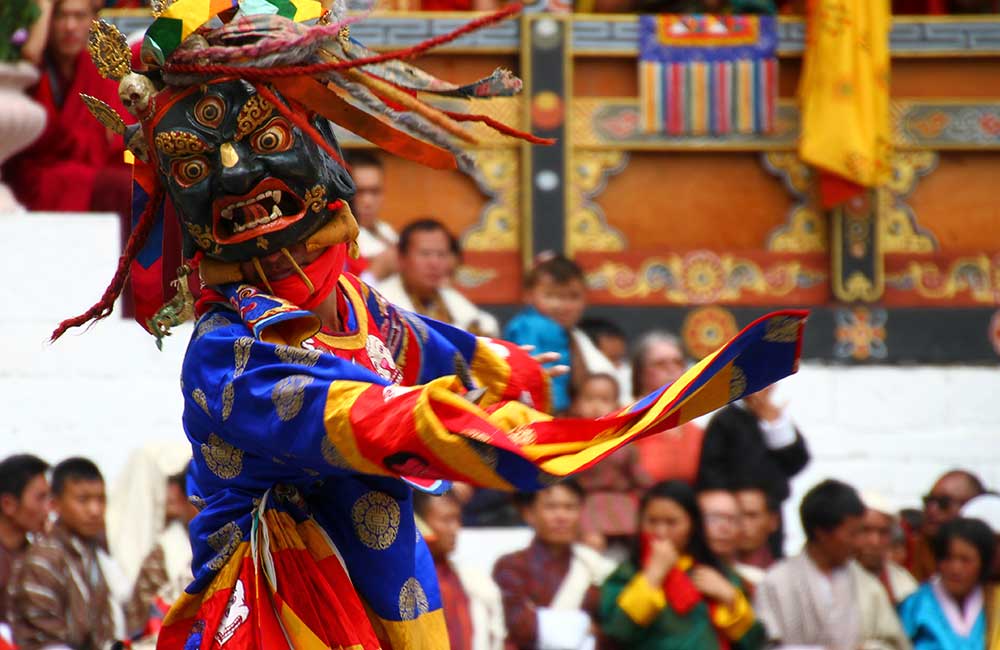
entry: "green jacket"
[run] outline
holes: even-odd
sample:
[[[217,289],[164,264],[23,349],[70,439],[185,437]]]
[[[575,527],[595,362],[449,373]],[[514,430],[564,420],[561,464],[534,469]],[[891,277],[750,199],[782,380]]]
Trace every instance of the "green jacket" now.
[[[605,581],[601,591],[600,621],[603,634],[621,647],[631,650],[719,650],[718,629],[730,639],[730,647],[734,650],[756,650],[765,647],[766,636],[763,626],[756,618],[749,602],[743,593],[741,581],[730,571],[726,576],[740,591],[740,596],[732,607],[717,606],[714,613],[715,626],[707,602],[701,602],[685,615],[678,614],[669,606],[662,588],[652,586],[641,572],[627,560]],[[682,557],[679,563],[686,572],[691,568],[690,558]]]

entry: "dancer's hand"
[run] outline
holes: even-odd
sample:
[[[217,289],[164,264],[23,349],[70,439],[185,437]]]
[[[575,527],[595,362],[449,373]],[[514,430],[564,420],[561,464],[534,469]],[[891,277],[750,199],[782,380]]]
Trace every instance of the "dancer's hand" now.
[[[538,354],[532,355],[532,358],[541,365],[557,361],[562,357],[558,352],[544,352]],[[570,372],[570,366],[562,364],[558,364],[543,370],[552,378],[564,375]],[[518,347],[524,351],[530,353],[535,350],[535,346],[531,345],[522,345]]]

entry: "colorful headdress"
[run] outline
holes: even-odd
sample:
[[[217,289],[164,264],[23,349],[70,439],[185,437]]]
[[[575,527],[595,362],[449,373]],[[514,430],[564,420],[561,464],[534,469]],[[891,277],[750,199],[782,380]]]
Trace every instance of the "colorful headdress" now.
[[[51,338],[56,339],[69,328],[108,316],[131,272],[138,321],[159,338],[190,315],[191,286],[185,276],[195,265],[211,266],[216,279],[235,281],[238,261],[284,249],[289,240],[354,244],[358,226],[342,198],[354,192],[329,121],[394,154],[437,169],[473,168],[466,149],[477,142],[461,122],[478,121],[506,135],[537,143],[545,141],[479,114],[454,112],[434,105],[433,97],[484,98],[513,95],[521,90],[521,81],[505,69],[465,86],[438,79],[403,60],[519,13],[520,4],[478,19],[450,33],[403,50],[375,54],[350,37],[350,25],[363,16],[348,16],[340,0],[328,11],[317,0],[177,0],[171,4],[154,6],[154,21],[145,34],[141,50],[142,70],[134,70],[125,37],[106,21],[94,21],[89,49],[101,75],[119,82],[119,97],[137,122],[128,126],[116,111],[99,100],[83,96],[93,115],[111,130],[122,135],[135,160],[133,170],[132,232],[113,280],[98,303],[83,314],[60,324]],[[245,201],[213,206],[214,222],[195,223],[173,205],[164,178],[198,180],[205,166],[231,167],[237,163],[244,136],[256,149],[281,143],[282,129],[261,133],[272,118],[310,140],[316,155],[329,162],[324,183],[295,194],[272,182]],[[214,143],[182,130],[164,131],[160,121],[177,105],[214,84],[246,89],[235,132]],[[204,129],[221,122],[229,107],[206,96],[189,109]],[[163,260],[177,258],[177,249],[183,249],[183,263],[176,278]],[[342,188],[328,197],[326,187]]]

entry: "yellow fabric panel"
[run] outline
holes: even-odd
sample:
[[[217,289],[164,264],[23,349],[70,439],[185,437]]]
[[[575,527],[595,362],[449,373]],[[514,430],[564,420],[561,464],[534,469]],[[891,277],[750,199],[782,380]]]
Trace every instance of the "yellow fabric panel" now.
[[[519,402],[507,402],[491,413],[487,419],[497,427],[504,431],[509,432],[516,427],[538,422],[553,420],[551,416]]]
[[[278,613],[285,632],[291,642],[291,647],[297,650],[331,650],[297,615],[287,603],[283,603]]]
[[[714,626],[725,634],[731,641],[736,641],[742,638],[753,625],[755,621],[755,615],[749,602],[742,592],[738,592],[737,598],[731,606],[717,605],[714,610],[712,616]]]
[[[1000,650],[1000,586],[991,586],[987,591],[984,608],[987,623],[986,644],[986,650]]]
[[[171,607],[164,619],[163,624],[165,626],[193,617],[197,614],[202,602],[209,598],[221,589],[230,588],[235,583],[241,569],[244,557],[249,551],[250,546],[248,542],[241,542],[227,563],[216,575],[208,587],[198,594],[191,594],[184,592]]]
[[[379,475],[394,475],[388,470],[364,457],[357,445],[350,419],[350,412],[359,395],[373,385],[369,383],[340,380],[331,383],[324,412],[325,425],[327,437],[334,447],[351,467],[360,472]]]
[[[480,406],[486,408],[500,401],[500,396],[506,388],[509,382],[511,373],[510,366],[491,347],[488,339],[478,338],[475,351],[469,369],[479,385],[484,387],[488,390],[480,401]]]
[[[267,510],[264,516],[267,522],[270,539],[270,545],[272,553],[290,549],[297,550],[305,550],[305,546],[298,534],[298,528],[293,518],[287,513],[274,510]]]
[[[297,525],[297,529],[302,541],[312,557],[318,561],[322,561],[335,553],[326,538],[325,534],[320,531],[317,524],[311,519],[307,519]]]
[[[730,394],[733,371],[732,363],[723,368],[696,392],[680,404],[680,419],[682,423],[692,419],[689,414],[699,415],[705,413],[709,413],[719,408],[729,402],[731,398]]]
[[[373,627],[379,640],[388,647],[410,650],[449,650],[450,644],[445,621],[443,609],[438,609],[421,615],[415,619],[406,621],[393,621],[381,618],[365,603],[365,607]]]
[[[495,472],[495,455],[493,465],[488,464],[470,445],[469,438],[476,439],[477,433],[472,431],[470,436],[458,435],[447,430],[433,411],[430,404],[431,399],[471,413],[485,420],[485,414],[479,408],[453,392],[457,378],[453,376],[438,378],[429,383],[419,396],[414,409],[414,420],[419,438],[437,457],[449,465],[453,470],[470,477],[475,477],[479,486],[510,491],[514,487]]]
[[[616,602],[619,608],[634,622],[640,626],[645,627],[651,624],[662,610],[666,607],[666,599],[662,588],[651,585],[641,570],[632,578],[619,595]]]
[[[887,182],[891,169],[889,161],[892,150],[889,102],[889,33],[891,25],[889,0],[838,0],[838,11],[829,11],[829,2],[818,3],[809,16],[809,30],[799,91],[802,108],[802,122],[799,154],[804,161],[864,186],[874,187]]]

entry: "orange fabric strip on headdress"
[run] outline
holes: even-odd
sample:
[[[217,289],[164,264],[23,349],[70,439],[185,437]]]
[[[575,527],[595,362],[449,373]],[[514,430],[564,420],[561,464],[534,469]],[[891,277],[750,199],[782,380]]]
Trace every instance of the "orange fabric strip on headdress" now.
[[[274,79],[273,84],[283,96],[295,99],[310,110],[337,124],[393,154],[436,169],[457,169],[457,162],[450,152],[423,141],[397,129],[381,119],[353,106],[322,83],[306,76],[286,79]]]
[[[350,69],[342,72],[348,78],[367,87],[384,101],[390,101],[418,114],[452,135],[474,145],[479,143],[475,138],[441,111],[419,100],[413,96],[393,85],[375,76],[364,73],[357,70]]]

